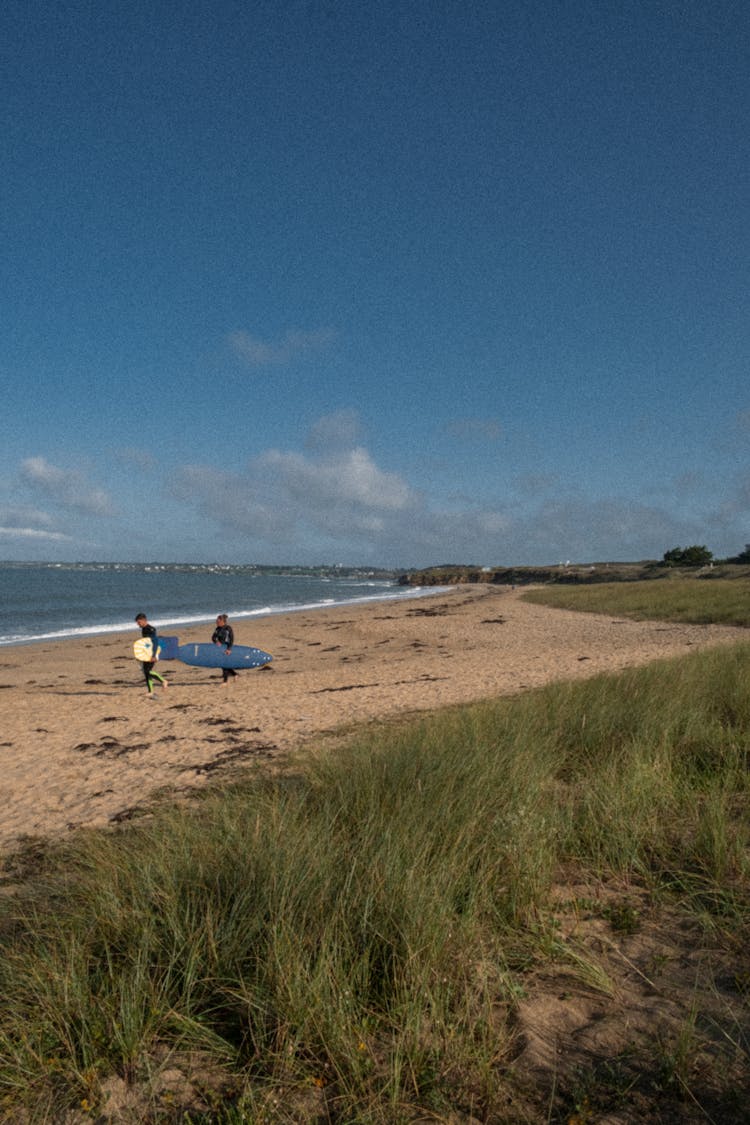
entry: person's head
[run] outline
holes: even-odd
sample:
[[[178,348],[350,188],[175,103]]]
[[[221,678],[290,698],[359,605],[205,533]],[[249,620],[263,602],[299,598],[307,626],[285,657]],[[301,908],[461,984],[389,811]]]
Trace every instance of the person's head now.
[[[146,625],[147,621],[147,616],[143,613],[138,613],[135,618],[135,623],[140,626]]]
[[[217,625],[226,625],[228,618],[227,614],[219,614],[216,619]]]

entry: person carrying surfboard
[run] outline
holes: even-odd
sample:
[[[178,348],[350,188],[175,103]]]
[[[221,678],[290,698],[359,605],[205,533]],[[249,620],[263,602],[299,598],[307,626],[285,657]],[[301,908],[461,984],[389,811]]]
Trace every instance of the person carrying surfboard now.
[[[216,619],[216,627],[211,639],[214,644],[224,647],[228,655],[234,645],[234,635],[232,627],[228,623],[228,616],[225,614],[219,614]],[[232,678],[236,676],[235,670],[231,668],[222,668],[222,681],[225,685]]]
[[[146,614],[140,613],[135,617],[135,623],[141,630],[141,635],[144,640],[149,640],[151,645],[151,659],[140,659],[149,696],[153,698],[153,689],[154,681],[159,681],[164,691],[167,687],[167,681],[158,673],[154,671],[155,664],[158,659],[158,637],[156,628],[148,623]]]

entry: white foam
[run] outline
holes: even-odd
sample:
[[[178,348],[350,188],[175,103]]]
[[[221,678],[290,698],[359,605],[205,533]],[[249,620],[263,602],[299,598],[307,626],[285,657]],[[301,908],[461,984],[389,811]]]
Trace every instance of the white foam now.
[[[398,600],[405,597],[410,598],[429,596],[444,593],[453,587],[401,587],[397,593],[391,586],[387,592],[336,599],[322,599],[306,603],[268,605],[251,609],[238,609],[226,612],[231,619],[246,619],[300,612],[307,612],[334,606],[350,606],[374,602]],[[38,642],[70,639],[134,631],[133,621],[127,621],[75,627],[32,635],[10,634],[0,637],[0,646],[15,645]],[[159,617],[152,622],[160,632],[182,625],[194,625],[215,621],[215,614],[168,615]]]

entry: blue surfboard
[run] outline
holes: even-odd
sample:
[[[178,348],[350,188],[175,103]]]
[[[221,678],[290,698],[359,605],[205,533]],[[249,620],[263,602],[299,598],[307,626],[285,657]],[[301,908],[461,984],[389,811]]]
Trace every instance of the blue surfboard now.
[[[228,655],[224,647],[211,643],[181,644],[177,651],[177,659],[186,664],[206,668],[251,669],[269,664],[273,658],[270,654],[254,647],[235,645]]]
[[[174,660],[178,658],[179,638],[176,636],[164,636],[158,633],[157,642],[159,649],[159,660]]]

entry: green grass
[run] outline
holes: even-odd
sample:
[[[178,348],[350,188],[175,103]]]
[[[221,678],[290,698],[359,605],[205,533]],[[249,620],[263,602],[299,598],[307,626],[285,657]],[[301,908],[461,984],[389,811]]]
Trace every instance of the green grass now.
[[[113,1077],[139,1101],[132,1120],[216,1122],[307,1121],[363,1122],[564,1120],[536,1102],[513,1069],[513,1009],[534,966],[563,960],[589,986],[604,992],[611,986],[597,966],[563,943],[549,922],[553,882],[566,870],[597,883],[615,879],[647,888],[655,902],[668,898],[738,944],[750,920],[750,705],[748,644],[579,683],[557,685],[510,700],[452,709],[405,725],[362,733],[341,751],[322,753],[294,777],[211,794],[188,811],[172,809],[123,830],[81,834],[41,859],[36,875],[0,903],[0,1121],[57,1122],[72,1108],[83,1122],[105,1109]],[[164,1068],[181,1076],[177,1088],[164,1086]]]
[[[699,624],[713,623],[746,627],[750,627],[750,582],[746,579],[699,579],[682,577],[675,581],[646,581],[575,586],[552,586],[527,592],[523,600],[556,608],[624,616],[642,620],[646,619]]]

